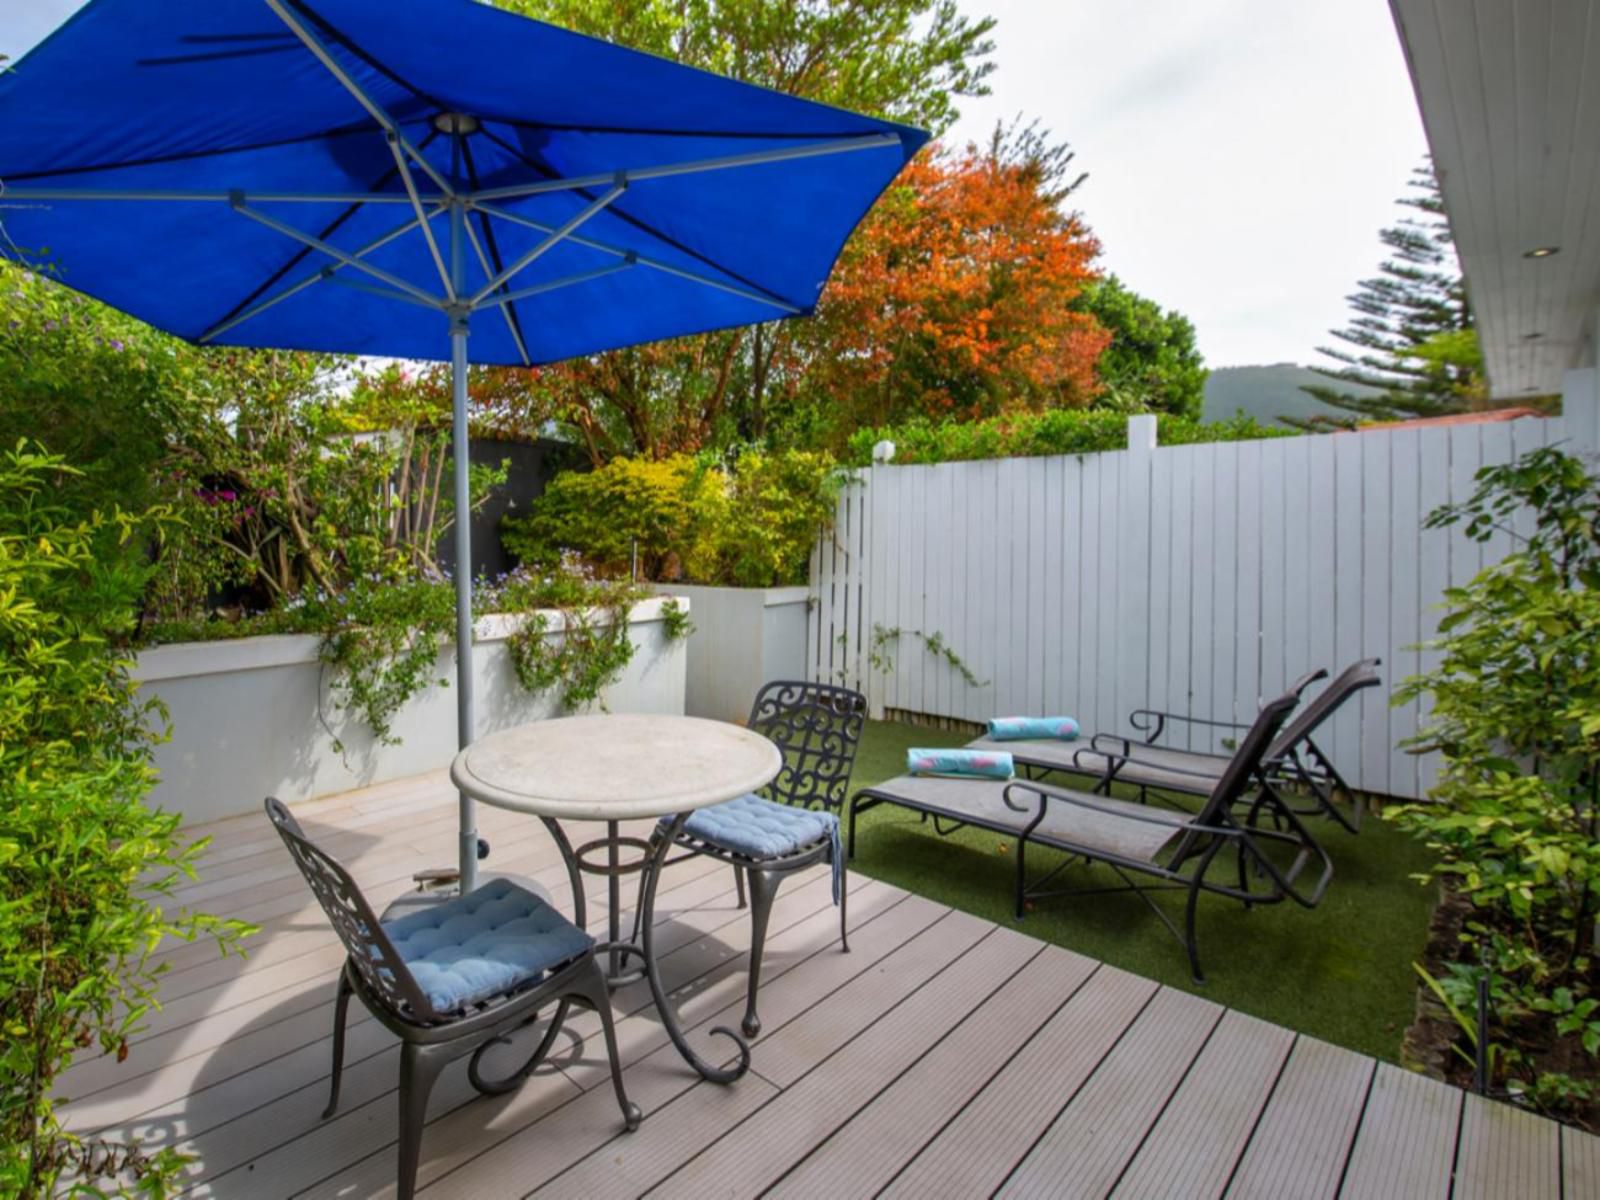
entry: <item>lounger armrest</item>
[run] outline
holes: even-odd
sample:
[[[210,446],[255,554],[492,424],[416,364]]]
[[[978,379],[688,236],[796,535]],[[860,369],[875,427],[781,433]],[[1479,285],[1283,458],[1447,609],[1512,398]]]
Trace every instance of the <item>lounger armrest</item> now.
[[[1090,748],[1092,752],[1125,758],[1131,757],[1134,744],[1127,738],[1116,734],[1097,733],[1090,740]],[[1078,765],[1077,755],[1074,754],[1074,764]]]
[[[1227,827],[1202,825],[1190,817],[1157,809],[1134,812],[1105,803],[1095,797],[1037,782],[1017,780],[1008,785],[1003,794],[1006,805],[1019,813],[1028,811],[1029,805],[1015,803],[1012,798],[1012,792],[1020,791],[1033,793],[1048,801],[1055,801],[1097,812],[1115,819],[1162,826],[1175,830],[1192,831],[1229,836],[1235,835],[1238,831]]]
[[[1150,742],[1135,742],[1119,735],[1100,733],[1091,738],[1090,747],[1093,752],[1105,755],[1112,755],[1138,762],[1142,760],[1141,749],[1165,749],[1151,746]],[[1181,753],[1195,757],[1213,759],[1223,764],[1231,761],[1231,755],[1213,753],[1206,751],[1193,751],[1185,750]],[[1148,765],[1183,771],[1187,768],[1175,767],[1169,768],[1165,763],[1144,760]]]
[[[1214,773],[1195,770],[1167,763],[1141,759],[1138,752],[1142,743],[1128,743],[1122,738],[1128,752],[1122,753],[1106,749],[1097,744],[1099,738],[1116,735],[1097,735],[1090,752],[1100,755],[1105,761],[1103,767],[1092,771],[1081,764],[1078,757],[1083,751],[1074,754],[1073,764],[1084,774],[1098,774],[1103,781],[1116,781],[1125,767],[1144,768],[1172,775],[1182,776],[1206,783],[1215,783],[1218,777]],[[1223,756],[1207,756],[1215,757],[1224,762],[1231,761]]]
[[[1129,722],[1135,730],[1146,735],[1144,739],[1146,744],[1152,744],[1158,740],[1169,722],[1181,722],[1186,724],[1243,731],[1250,728],[1249,724],[1230,721],[1225,721],[1148,709],[1136,709],[1129,715]]]

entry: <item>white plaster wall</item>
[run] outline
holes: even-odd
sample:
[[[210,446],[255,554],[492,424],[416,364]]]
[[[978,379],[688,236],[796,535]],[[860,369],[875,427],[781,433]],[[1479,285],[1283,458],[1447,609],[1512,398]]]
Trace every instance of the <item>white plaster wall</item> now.
[[[448,766],[457,749],[454,647],[441,650],[437,675],[452,684],[431,687],[407,704],[393,723],[398,745],[378,745],[359,718],[334,712],[313,635],[295,635],[163,646],[141,653],[135,672],[143,694],[160,698],[169,712],[174,736],[155,753],[160,779],[150,801],[195,822],[256,811],[267,794],[292,802]],[[684,641],[668,642],[661,625],[662,599],[637,604],[629,617],[635,651],[632,661],[601,699],[612,712],[684,713],[688,651]],[[516,679],[505,643],[515,619],[492,616],[479,621],[473,655],[478,734],[559,714],[553,696],[530,696]],[[552,627],[559,629],[560,614],[552,614]]]
[[[755,694],[764,683],[778,679],[805,680],[806,619],[809,589],[805,587],[759,589],[671,584],[670,593],[689,599],[695,629],[688,640],[686,708],[687,715],[741,722],[747,718]]]

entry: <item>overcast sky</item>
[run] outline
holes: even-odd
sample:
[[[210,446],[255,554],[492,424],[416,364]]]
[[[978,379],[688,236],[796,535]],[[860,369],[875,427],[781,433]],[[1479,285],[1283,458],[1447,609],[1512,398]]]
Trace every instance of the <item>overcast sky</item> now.
[[[1346,294],[1379,260],[1378,230],[1397,216],[1393,203],[1426,147],[1388,4],[1381,0],[961,0],[966,10],[999,18],[993,96],[965,103],[957,139],[982,138],[999,118],[1035,117],[1077,150],[1076,165],[1091,176],[1074,200],[1104,244],[1103,264],[1140,292],[1191,317],[1210,366],[1312,360],[1328,329],[1347,321]],[[77,0],[4,0],[0,52],[16,59],[79,5]]]

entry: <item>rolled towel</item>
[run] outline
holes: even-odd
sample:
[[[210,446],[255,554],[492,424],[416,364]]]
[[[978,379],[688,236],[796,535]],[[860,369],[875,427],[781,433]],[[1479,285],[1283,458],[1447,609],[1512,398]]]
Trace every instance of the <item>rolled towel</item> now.
[[[1080,730],[1078,723],[1071,717],[1003,717],[990,719],[987,723],[987,735],[994,740],[1040,740],[1044,739],[1073,740],[1079,736]]]
[[[911,775],[1009,780],[1014,777],[1013,757],[1010,753],[979,750],[912,748],[907,751],[907,770]]]

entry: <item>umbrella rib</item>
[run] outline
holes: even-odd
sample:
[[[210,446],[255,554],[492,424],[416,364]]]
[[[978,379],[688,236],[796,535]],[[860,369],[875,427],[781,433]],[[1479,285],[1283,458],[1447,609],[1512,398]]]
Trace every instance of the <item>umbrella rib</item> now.
[[[580,284],[628,269],[640,260],[631,253],[621,261],[602,267],[553,279],[512,292],[507,292],[493,298],[487,303],[502,306],[536,295]]]
[[[343,263],[325,265],[280,291],[226,317],[200,335],[196,340],[201,343],[205,343],[299,293],[318,282],[330,280]],[[407,233],[418,225],[415,217],[353,251],[352,255],[359,258],[376,250]],[[436,208],[430,216],[435,216],[444,209]],[[309,248],[299,253],[309,253]]]
[[[204,150],[188,151],[115,162],[58,168],[46,171],[12,172],[6,177],[11,181],[24,181],[137,168],[279,148],[315,140],[327,139],[371,132],[371,127],[363,122],[334,128],[309,135],[302,134],[250,144]]]
[[[640,253],[573,233],[566,239],[572,243],[625,259],[631,259],[639,265],[733,294],[783,311],[791,315],[802,315],[806,310],[776,296],[704,275]],[[476,204],[478,210],[508,222],[543,232],[552,232],[553,226],[496,206]]]
[[[626,184],[619,181],[605,193],[595,199],[581,211],[553,230],[536,246],[503,270],[469,299],[470,304],[477,306],[492,292],[504,285],[555,246],[567,238],[578,228],[607,207],[626,190]]]
[[[534,183],[493,188],[475,193],[474,198],[491,201],[520,198],[552,192],[600,186],[620,177],[632,182],[838,154],[901,146],[895,135],[875,133],[789,147],[644,167],[572,177],[557,177]]]
[[[405,193],[387,194],[345,192],[248,192],[220,189],[193,191],[177,189],[143,189],[105,190],[81,188],[6,188],[3,193],[8,201],[160,202],[165,203],[232,203],[236,197],[246,194],[251,201],[269,203],[366,204],[411,204]],[[449,198],[429,193],[422,198],[429,203],[439,203]]]
[[[323,240],[248,206],[241,197],[233,206],[236,212],[330,257],[345,265],[372,276],[387,284],[411,295],[432,307],[443,308],[445,302],[406,280],[384,269],[363,261],[351,254]]]
[[[535,132],[550,131],[656,137],[740,139],[745,140],[769,139],[776,141],[823,140],[853,135],[843,131],[777,131],[633,127],[541,122],[509,117],[481,115],[480,119]]]
[[[437,311],[440,307],[438,303],[422,300],[406,293],[334,274],[334,268],[331,264],[321,269],[319,274],[327,283],[347,288],[380,298],[404,302]]]
[[[219,328],[268,293],[270,289],[282,280],[312,252],[309,248],[301,247],[260,284],[225,313],[212,328]],[[361,203],[352,203],[335,218],[323,226],[318,236],[326,240],[361,210]],[[390,167],[371,184],[372,192],[387,185],[396,173]],[[392,239],[391,235],[384,235],[384,239],[357,252],[359,257]],[[418,147],[425,150],[429,143],[439,135],[431,129]]]
[[[486,277],[500,270],[505,266],[487,213],[469,214],[463,225]],[[532,365],[521,329],[520,316],[511,303],[499,306],[524,365]],[[458,138],[462,160],[470,187],[475,189],[479,184],[479,178],[468,138]],[[483,237],[481,245],[474,227],[475,219],[482,227]]]
[[[386,140],[422,231],[429,251],[439,275],[447,297],[452,302],[458,299],[454,281],[446,266],[438,244],[429,223],[413,177],[406,161],[407,153],[394,133],[386,133]]]
[[[404,136],[397,121],[339,64],[323,41],[293,14],[284,0],[265,0],[266,4],[290,29],[316,58],[387,133],[399,141],[402,148],[413,156],[419,165],[447,197],[454,197],[454,189],[441,173],[418,152]]]
[[[620,220],[674,249],[686,254],[716,271],[746,286],[763,298],[763,302],[794,311],[801,311],[786,300],[752,280],[671,236],[649,223],[629,213],[618,204],[613,204],[609,211]],[[552,170],[500,137],[484,125],[480,130],[484,136],[512,155],[530,169],[542,172],[548,176],[554,176]],[[587,198],[592,194],[582,189],[574,189]],[[618,253],[600,243],[595,247]],[[579,239],[573,238],[575,244],[586,244]]]
[[[509,298],[503,301],[496,301],[525,367],[532,364]],[[464,231],[486,276],[492,273],[493,268],[471,220],[463,222]]]

